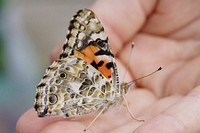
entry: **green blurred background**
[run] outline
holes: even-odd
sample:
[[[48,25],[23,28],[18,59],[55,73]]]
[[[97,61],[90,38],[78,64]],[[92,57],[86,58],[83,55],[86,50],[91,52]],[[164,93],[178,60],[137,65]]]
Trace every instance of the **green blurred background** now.
[[[49,64],[49,57],[53,49],[58,45],[63,43],[65,39],[65,35],[67,31],[69,21],[74,14],[80,9],[84,8],[88,8],[94,1],[90,0],[61,0],[57,1],[53,0],[0,0],[0,95],[0,133],[15,133],[15,126],[18,119],[25,111],[33,106],[35,92],[35,88],[37,85]]]

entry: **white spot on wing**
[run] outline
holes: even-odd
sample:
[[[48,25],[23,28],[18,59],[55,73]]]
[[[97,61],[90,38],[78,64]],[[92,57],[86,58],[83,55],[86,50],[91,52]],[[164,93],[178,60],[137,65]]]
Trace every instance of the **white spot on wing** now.
[[[100,38],[102,40],[106,40],[107,38],[107,37],[104,31],[99,32],[101,33],[93,33],[91,36],[92,40],[97,40],[95,39]]]

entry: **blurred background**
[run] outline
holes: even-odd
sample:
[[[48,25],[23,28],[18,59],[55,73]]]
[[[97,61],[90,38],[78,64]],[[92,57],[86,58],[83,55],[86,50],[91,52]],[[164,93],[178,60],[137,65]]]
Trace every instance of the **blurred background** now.
[[[88,8],[94,1],[90,0],[61,0],[57,1],[53,0],[0,0],[0,133],[15,133],[15,126],[18,119],[26,110],[33,107],[35,93],[35,89],[45,71],[49,64],[49,58],[52,51],[55,47],[64,42],[69,22],[72,16],[80,9],[84,8]]]

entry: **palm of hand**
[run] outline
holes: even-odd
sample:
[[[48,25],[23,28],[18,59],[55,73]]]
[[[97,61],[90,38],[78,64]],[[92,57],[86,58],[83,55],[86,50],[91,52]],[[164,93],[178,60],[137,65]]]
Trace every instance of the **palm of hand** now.
[[[200,130],[194,125],[198,118],[197,117],[198,111],[200,107],[196,101],[199,100],[200,88],[195,86],[199,85],[198,77],[200,74],[200,69],[198,69],[198,65],[200,62],[200,42],[198,37],[200,33],[200,30],[195,28],[199,23],[197,22],[199,14],[197,13],[190,12],[190,10],[181,10],[187,6],[187,3],[182,2],[180,7],[180,3],[176,2],[172,5],[169,1],[159,3],[156,8],[155,3],[146,3],[139,6],[137,2],[131,4],[133,7],[128,11],[125,6],[116,8],[121,12],[117,16],[113,9],[111,12],[109,7],[104,6],[105,10],[100,12],[101,5],[105,5],[105,3],[97,3],[93,8],[99,18],[105,25],[105,29],[110,39],[113,48],[118,58],[118,69],[122,76],[126,68],[123,64],[125,64],[129,55],[130,43],[132,41],[136,42],[136,47],[134,48],[133,57],[130,63],[128,71],[129,74],[124,81],[129,81],[151,72],[162,65],[164,69],[160,72],[146,79],[140,80],[137,84],[138,87],[128,93],[127,97],[130,107],[134,114],[147,121],[144,123],[137,122],[131,119],[131,118],[124,108],[117,110],[111,110],[102,115],[92,126],[87,132],[110,132],[114,133],[123,132],[133,132],[136,128],[136,132],[149,132],[147,133],[158,131],[163,133],[166,132],[197,132]],[[83,130],[92,119],[90,115],[75,121],[69,120],[65,120],[61,118],[50,118],[38,119],[34,111],[30,110],[20,119],[17,130],[19,132],[23,130],[30,129],[31,122],[35,124],[33,132],[43,131],[44,132],[83,132]],[[189,5],[189,8],[194,9],[198,9],[198,4],[193,3]],[[108,10],[109,15],[107,15],[103,14]],[[57,57],[58,53],[56,53],[53,58]],[[110,17],[110,14],[113,18],[111,19],[105,17]],[[29,120],[33,120],[30,122],[25,122]]]

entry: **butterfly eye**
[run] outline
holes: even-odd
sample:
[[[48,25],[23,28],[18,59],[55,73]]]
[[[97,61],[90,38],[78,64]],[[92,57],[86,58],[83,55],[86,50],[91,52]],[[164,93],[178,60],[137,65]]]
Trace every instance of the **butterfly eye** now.
[[[58,100],[56,95],[51,95],[50,94],[49,99],[50,104],[55,104],[57,101]]]
[[[62,78],[66,78],[66,73],[61,73],[60,76]]]

